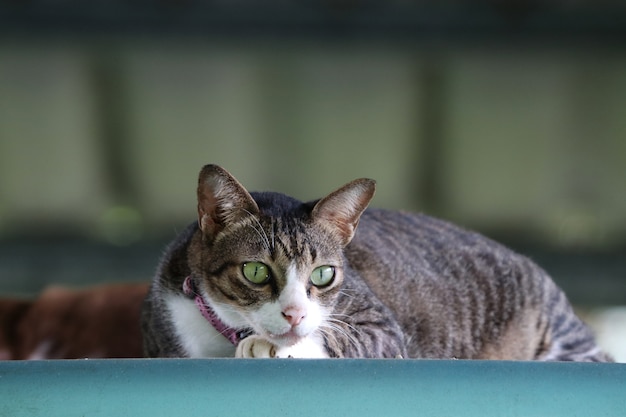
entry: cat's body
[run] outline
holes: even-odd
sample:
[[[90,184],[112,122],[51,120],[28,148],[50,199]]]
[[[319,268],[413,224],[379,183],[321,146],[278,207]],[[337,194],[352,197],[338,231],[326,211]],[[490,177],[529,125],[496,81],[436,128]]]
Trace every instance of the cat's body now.
[[[194,357],[234,356],[241,357],[375,357],[606,361],[611,359],[598,349],[588,328],[574,314],[566,298],[547,275],[531,261],[482,236],[427,216],[366,208],[374,192],[373,180],[356,180],[317,202],[303,203],[277,193],[247,193],[239,183],[220,167],[208,166],[201,171],[198,191],[199,221],[189,226],[169,247],[159,267],[143,311],[144,348],[147,356]],[[228,342],[200,312],[207,305],[225,326],[245,333],[240,341]],[[184,289],[192,284],[193,292]]]

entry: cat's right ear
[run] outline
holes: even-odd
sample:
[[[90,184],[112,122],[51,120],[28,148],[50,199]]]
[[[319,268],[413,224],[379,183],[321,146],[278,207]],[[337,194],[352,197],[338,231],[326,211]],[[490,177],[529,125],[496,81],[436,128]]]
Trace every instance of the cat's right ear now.
[[[366,208],[373,197],[375,192],[375,181],[370,179],[363,178],[352,181],[319,201],[313,209],[311,215],[314,220],[330,227],[330,228],[344,246],[348,244],[352,239],[356,230],[361,215]]]
[[[250,215],[257,215],[259,211],[257,204],[251,196],[239,182],[229,173],[224,169],[216,165],[205,165],[199,175],[197,192],[198,206],[198,218],[199,226],[205,236],[212,238],[230,224],[235,223]]]

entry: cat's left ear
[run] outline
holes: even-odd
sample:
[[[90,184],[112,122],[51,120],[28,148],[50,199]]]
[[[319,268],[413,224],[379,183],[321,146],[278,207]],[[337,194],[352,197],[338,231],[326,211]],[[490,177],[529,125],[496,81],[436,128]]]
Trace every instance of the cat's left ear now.
[[[239,182],[229,173],[224,169],[216,165],[206,165],[201,171],[199,176],[197,193],[198,203],[198,223],[205,236],[212,238],[218,233],[229,225],[237,222],[251,215],[257,215],[259,211],[257,204],[251,196]]]
[[[374,195],[376,182],[374,180],[362,178],[353,181],[340,188],[319,201],[313,208],[311,215],[315,222],[321,222],[331,226],[344,246],[350,243],[354,235],[361,215],[368,205]]]

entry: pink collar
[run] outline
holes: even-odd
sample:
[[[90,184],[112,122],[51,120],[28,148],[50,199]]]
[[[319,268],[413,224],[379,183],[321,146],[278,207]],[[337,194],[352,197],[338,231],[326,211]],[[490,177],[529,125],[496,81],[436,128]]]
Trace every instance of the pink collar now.
[[[249,330],[238,331],[228,326],[222,322],[215,312],[204,300],[197,290],[194,282],[191,276],[185,278],[183,285],[183,293],[190,298],[194,298],[195,303],[203,317],[221,334],[229,340],[233,345],[237,346],[239,342],[250,334]]]

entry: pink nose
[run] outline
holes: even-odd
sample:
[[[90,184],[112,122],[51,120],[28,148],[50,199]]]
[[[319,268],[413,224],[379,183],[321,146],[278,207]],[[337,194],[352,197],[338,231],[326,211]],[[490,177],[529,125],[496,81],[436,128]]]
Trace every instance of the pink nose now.
[[[283,316],[291,326],[296,326],[300,324],[304,318],[305,318],[306,314],[304,310],[296,307],[291,307],[282,311]]]

